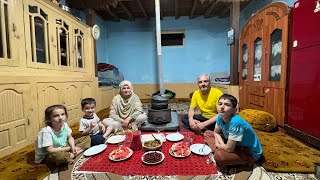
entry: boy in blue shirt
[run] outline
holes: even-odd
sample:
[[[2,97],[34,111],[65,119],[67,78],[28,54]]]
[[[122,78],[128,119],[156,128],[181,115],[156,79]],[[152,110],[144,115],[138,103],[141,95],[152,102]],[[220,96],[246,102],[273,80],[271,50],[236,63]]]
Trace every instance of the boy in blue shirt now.
[[[246,165],[250,166],[254,164],[262,155],[262,148],[258,137],[252,127],[244,120],[239,116],[234,113],[236,113],[237,99],[233,96],[228,94],[224,94],[219,98],[218,105],[218,115],[217,120],[214,131],[209,130],[205,131],[204,136],[206,142],[210,146],[214,153],[214,157],[218,171],[223,172],[230,165]]]

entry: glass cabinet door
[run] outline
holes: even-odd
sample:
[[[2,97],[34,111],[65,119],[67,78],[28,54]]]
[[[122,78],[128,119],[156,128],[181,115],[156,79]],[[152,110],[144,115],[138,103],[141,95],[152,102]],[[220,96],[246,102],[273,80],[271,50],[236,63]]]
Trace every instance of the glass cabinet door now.
[[[19,58],[23,58],[23,54],[18,54],[23,52],[25,47],[19,44],[24,44],[23,31],[23,24],[21,23],[23,20],[23,10],[22,3],[11,0],[0,0],[0,65],[9,66],[19,66]]]
[[[55,59],[52,53],[56,51],[54,50],[56,49],[50,48],[51,42],[54,43],[54,35],[55,33],[50,35],[50,29],[53,33],[55,28],[52,17],[52,12],[45,6],[35,1],[26,0],[24,6],[25,12],[24,10],[24,15],[25,32],[27,56],[27,62],[28,66],[32,67],[41,68],[47,68],[52,69],[57,62],[51,61],[51,58]],[[56,47],[53,43],[53,47],[56,48]]]
[[[282,30],[280,29],[275,29],[270,35],[270,46],[269,69],[269,81],[280,81],[281,77],[281,65],[282,47]]]
[[[242,76],[241,74],[242,80],[247,81],[248,73],[248,56],[249,58],[248,48],[247,44],[244,44],[242,47],[242,68],[241,66],[242,70]]]
[[[29,5],[29,12],[30,26],[30,30],[31,34],[30,35],[32,51],[32,62],[45,63],[50,64],[49,50],[48,39],[49,34],[48,33],[48,15],[40,8],[36,6],[33,6]]]
[[[263,53],[262,52],[262,38],[259,38],[258,36],[254,42],[254,53],[253,70],[253,80],[256,81],[261,81],[262,77],[262,57]]]
[[[79,29],[75,29],[75,47],[76,67],[79,68],[84,68],[84,62],[83,58],[84,54],[83,55],[84,40],[83,36],[84,36],[83,32]]]
[[[56,21],[57,45],[57,49],[58,65],[63,66],[70,66],[70,52],[69,39],[70,41],[69,35],[70,35],[69,31],[70,27],[68,23],[61,19],[57,19]]]
[[[1,29],[0,36],[0,58],[9,59],[11,59],[11,46],[9,34],[9,25],[8,27],[9,21],[8,2],[7,0],[1,0],[0,3],[0,31]]]

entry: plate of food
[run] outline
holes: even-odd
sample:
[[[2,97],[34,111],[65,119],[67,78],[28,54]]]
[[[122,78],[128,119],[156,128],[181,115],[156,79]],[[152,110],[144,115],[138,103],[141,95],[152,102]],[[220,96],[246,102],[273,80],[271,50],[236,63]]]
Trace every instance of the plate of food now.
[[[127,159],[132,156],[133,152],[130,148],[122,146],[120,146],[120,147],[113,150],[109,155],[109,159],[113,161],[122,161]]]
[[[169,141],[173,141],[174,142],[182,140],[184,137],[182,134],[178,133],[170,133],[172,134],[168,134],[166,137],[167,140]]]
[[[207,155],[212,152],[211,148],[205,144],[194,144],[190,146],[190,148],[191,152],[192,152],[198,155]]]
[[[143,142],[142,146],[147,150],[152,150],[154,151],[160,148],[161,148],[162,144],[162,142],[157,140],[149,140],[151,141],[147,141]]]
[[[153,165],[158,164],[162,162],[164,160],[165,156],[162,152],[158,151],[149,151],[145,153],[144,153],[141,158],[143,163],[147,164],[148,165]]]
[[[124,135],[116,135],[112,136],[107,139],[107,143],[112,144],[116,144],[122,142],[126,139],[126,136]]]
[[[183,144],[185,143],[181,142],[179,143],[174,143],[170,149],[169,150],[169,154],[173,156],[174,157],[181,158],[188,157],[191,153],[190,148],[187,146]]]
[[[107,145],[103,144],[101,144],[99,145],[93,146],[89,148],[85,151],[84,151],[83,155],[84,153],[84,156],[92,156],[98,154],[106,149]]]

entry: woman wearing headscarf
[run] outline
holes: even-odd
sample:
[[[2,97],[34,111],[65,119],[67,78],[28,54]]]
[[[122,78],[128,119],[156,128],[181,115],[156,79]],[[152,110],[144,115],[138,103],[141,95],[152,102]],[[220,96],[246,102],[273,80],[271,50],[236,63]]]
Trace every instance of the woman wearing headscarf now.
[[[113,98],[110,110],[109,118],[104,119],[103,122],[106,127],[111,126],[113,126],[115,130],[116,130],[122,127],[124,129],[132,128],[134,126],[138,126],[144,123],[147,119],[147,117],[143,110],[142,105],[142,104],[139,98],[133,91],[133,87],[131,82],[126,80],[123,80],[119,85],[120,89],[119,94],[118,94]]]

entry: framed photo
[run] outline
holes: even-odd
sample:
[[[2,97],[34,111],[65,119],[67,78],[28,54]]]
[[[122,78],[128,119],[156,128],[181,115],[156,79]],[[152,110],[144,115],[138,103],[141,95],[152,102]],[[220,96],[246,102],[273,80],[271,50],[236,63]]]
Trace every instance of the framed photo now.
[[[227,38],[227,44],[230,45],[234,43],[234,29],[231,28],[228,32],[227,35],[228,40]]]

